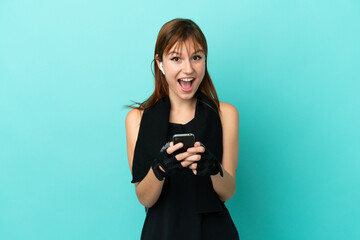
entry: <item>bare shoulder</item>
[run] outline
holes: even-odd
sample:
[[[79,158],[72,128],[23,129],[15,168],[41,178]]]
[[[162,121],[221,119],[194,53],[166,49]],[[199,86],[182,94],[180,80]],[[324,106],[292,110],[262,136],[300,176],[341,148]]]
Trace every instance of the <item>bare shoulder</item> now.
[[[229,103],[224,102],[220,102],[220,113],[221,111],[220,117],[222,126],[223,138],[223,151],[222,166],[229,174],[235,178],[238,160],[239,144],[239,115],[238,111],[235,106]]]
[[[239,114],[237,108],[233,105],[229,103],[223,102],[219,102],[220,106],[220,112],[221,120],[227,121],[227,122],[232,120],[233,121],[238,121],[239,117]]]
[[[138,109],[133,109],[129,111],[126,117],[126,124],[128,123],[132,123],[137,122],[141,120],[141,118],[143,111]]]
[[[132,167],[134,151],[140,126],[143,110],[133,109],[128,112],[125,121],[126,134],[127,146],[128,161],[129,163],[130,169],[132,172]]]
[[[125,120],[125,124],[127,136],[127,140],[129,137],[134,138],[136,134],[136,138],[137,137],[143,112],[143,110],[135,109],[133,109],[128,112],[128,113]]]

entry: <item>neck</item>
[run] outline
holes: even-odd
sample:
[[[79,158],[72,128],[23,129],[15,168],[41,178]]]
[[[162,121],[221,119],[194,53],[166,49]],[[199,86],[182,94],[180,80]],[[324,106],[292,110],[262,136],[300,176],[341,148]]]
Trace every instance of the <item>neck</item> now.
[[[177,96],[173,96],[169,95],[169,98],[171,106],[171,111],[174,112],[180,113],[187,112],[191,112],[195,109],[197,100],[195,96],[189,99],[184,99],[180,98]]]

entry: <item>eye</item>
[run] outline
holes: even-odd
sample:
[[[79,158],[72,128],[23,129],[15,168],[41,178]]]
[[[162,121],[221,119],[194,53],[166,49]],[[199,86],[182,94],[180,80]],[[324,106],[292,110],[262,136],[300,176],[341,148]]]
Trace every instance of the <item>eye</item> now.
[[[175,61],[179,61],[181,59],[178,57],[174,57],[170,60]]]
[[[198,60],[202,59],[202,57],[198,55],[194,56],[193,59],[197,61]]]

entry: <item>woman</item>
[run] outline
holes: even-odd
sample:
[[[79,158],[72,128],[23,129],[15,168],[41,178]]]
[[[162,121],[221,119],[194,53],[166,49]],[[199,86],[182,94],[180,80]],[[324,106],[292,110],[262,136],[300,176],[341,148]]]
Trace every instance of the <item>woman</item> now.
[[[141,239],[188,239],[239,239],[236,228],[224,203],[232,197],[235,192],[236,183],[235,178],[238,155],[238,134],[239,118],[237,109],[231,104],[218,101],[217,95],[207,70],[207,45],[205,37],[199,27],[192,21],[188,19],[175,19],[164,24],[158,35],[154,55],[155,85],[154,93],[144,102],[135,107],[127,114],[126,121],[127,149],[130,169],[132,173],[138,199],[145,208],[147,213],[142,232]],[[195,137],[195,145],[185,150],[181,150],[183,143],[173,144],[173,134],[193,133]]]

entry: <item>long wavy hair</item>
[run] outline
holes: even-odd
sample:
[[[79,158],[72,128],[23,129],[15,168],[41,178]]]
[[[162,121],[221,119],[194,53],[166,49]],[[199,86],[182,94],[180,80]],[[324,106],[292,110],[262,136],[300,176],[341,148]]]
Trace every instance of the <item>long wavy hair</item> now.
[[[205,75],[197,91],[200,91],[213,101],[217,107],[217,110],[220,112],[218,96],[207,69],[207,58],[208,50],[206,38],[198,25],[189,19],[176,18],[164,24],[160,30],[156,42],[153,62],[155,82],[155,88],[153,93],[148,99],[141,103],[133,101],[133,105],[126,105],[126,107],[142,110],[149,108],[156,104],[158,100],[169,94],[169,87],[164,75],[161,72],[155,60],[162,61],[163,55],[166,54],[177,43],[176,47],[180,46],[187,41],[191,42],[196,52],[200,48],[204,51],[205,59]],[[134,106],[135,103],[139,106]]]

